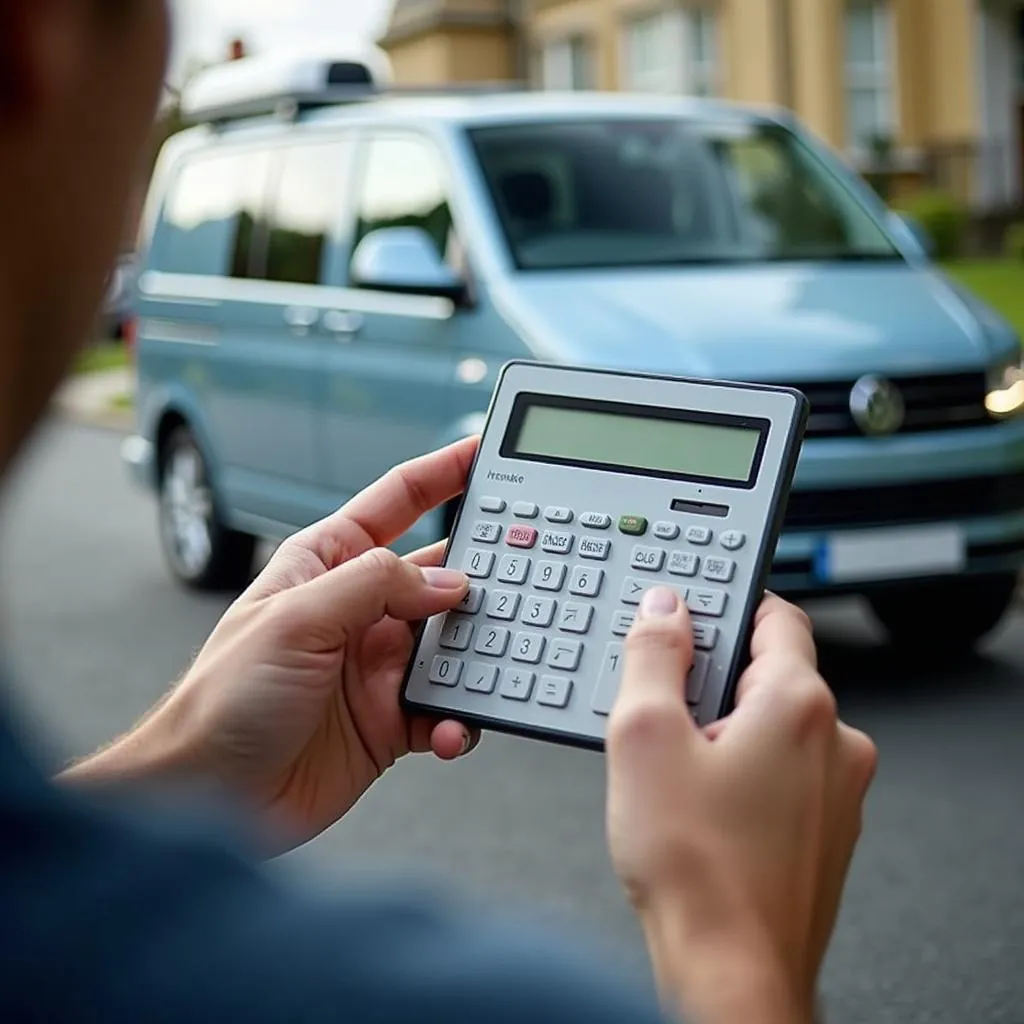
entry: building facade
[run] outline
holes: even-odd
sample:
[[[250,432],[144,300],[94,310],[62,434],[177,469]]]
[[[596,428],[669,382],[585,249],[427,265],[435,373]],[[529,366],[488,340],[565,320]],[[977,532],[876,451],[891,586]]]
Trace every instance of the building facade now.
[[[516,79],[551,90],[600,89],[705,95],[792,108],[810,128],[866,171],[892,171],[898,188],[928,185],[949,190],[982,211],[1016,209],[1024,203],[1024,2],[1020,0],[397,0],[384,47],[390,54],[398,81],[415,85]]]

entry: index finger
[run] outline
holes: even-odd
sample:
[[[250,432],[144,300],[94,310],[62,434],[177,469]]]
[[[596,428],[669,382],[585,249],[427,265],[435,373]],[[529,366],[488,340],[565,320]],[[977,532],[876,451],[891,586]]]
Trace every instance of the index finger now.
[[[479,443],[479,437],[473,436],[395,467],[379,480],[357,495],[324,523],[328,530],[340,519],[355,523],[370,539],[372,547],[386,547],[407,531],[424,515],[463,492]]]

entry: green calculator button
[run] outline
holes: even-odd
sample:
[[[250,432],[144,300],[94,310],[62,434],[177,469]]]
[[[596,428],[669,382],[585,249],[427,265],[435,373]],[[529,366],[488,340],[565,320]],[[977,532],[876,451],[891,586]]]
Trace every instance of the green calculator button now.
[[[647,531],[648,527],[648,519],[637,516],[623,516],[619,521],[619,529],[621,533],[629,535],[640,536],[644,535]]]

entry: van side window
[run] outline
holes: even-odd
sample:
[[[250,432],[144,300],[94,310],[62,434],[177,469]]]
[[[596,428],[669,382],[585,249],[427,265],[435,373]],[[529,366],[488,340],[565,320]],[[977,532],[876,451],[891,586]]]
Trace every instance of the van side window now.
[[[321,283],[324,255],[330,238],[337,229],[342,200],[347,193],[347,176],[349,172],[351,146],[345,142],[319,142],[290,148],[284,158],[273,206],[268,240],[265,279],[272,281],[303,284]]]
[[[373,231],[389,227],[418,227],[424,229],[434,242],[441,258],[460,271],[461,254],[455,235],[449,201],[446,169],[434,146],[425,140],[411,137],[385,137],[370,142],[365,162],[359,200],[355,246]]]
[[[253,240],[263,211],[270,164],[269,156],[263,153],[237,152],[194,158],[183,167],[169,193],[162,221],[153,245],[154,268],[163,272],[195,275],[249,277],[251,268]]]

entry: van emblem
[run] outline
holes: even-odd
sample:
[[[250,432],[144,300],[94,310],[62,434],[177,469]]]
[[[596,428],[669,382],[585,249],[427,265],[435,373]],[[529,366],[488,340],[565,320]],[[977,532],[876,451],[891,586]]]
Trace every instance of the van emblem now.
[[[863,433],[872,436],[882,436],[896,433],[904,424],[906,410],[902,394],[892,382],[882,377],[870,375],[858,380],[851,391],[849,405],[851,414],[856,424]]]

